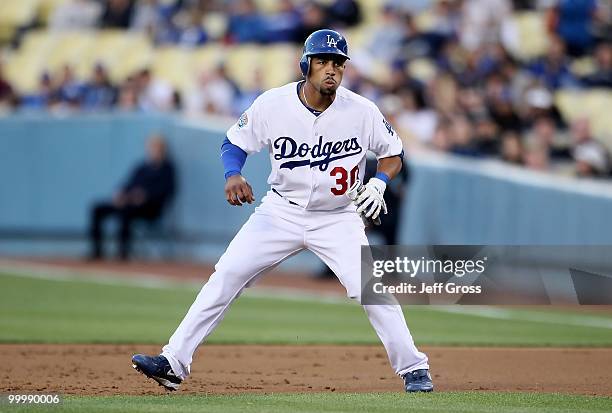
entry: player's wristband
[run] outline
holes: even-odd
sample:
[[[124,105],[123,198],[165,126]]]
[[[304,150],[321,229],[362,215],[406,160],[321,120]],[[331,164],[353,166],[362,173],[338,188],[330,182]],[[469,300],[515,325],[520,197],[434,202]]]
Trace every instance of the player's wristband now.
[[[231,143],[227,137],[226,137],[222,145],[221,150],[221,158],[224,168],[224,175],[226,180],[233,175],[240,174],[243,167],[245,163],[247,157],[247,153],[239,147]]]
[[[240,175],[241,173],[242,172],[235,170],[231,170],[233,171],[229,171],[225,172],[224,176],[226,180],[230,177],[236,175]]]
[[[381,180],[386,184],[390,181],[390,177],[386,174],[383,172],[377,172],[375,176],[377,178]]]

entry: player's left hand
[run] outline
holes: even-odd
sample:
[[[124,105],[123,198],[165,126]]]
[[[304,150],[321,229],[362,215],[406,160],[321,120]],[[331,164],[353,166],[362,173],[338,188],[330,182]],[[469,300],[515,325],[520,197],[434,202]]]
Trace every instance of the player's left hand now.
[[[381,210],[385,214],[387,214],[387,208],[383,197],[386,187],[386,183],[380,179],[373,177],[368,182],[362,191],[354,202],[357,206],[357,213],[368,219],[376,220],[380,214]]]

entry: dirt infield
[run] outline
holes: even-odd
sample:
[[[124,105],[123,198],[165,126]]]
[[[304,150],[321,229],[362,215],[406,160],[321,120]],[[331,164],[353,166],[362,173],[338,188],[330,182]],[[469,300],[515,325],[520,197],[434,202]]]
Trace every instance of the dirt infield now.
[[[402,392],[402,381],[393,374],[382,346],[337,346],[205,345],[199,349],[192,367],[193,374],[183,385],[180,393],[191,394],[206,393],[223,394],[227,393],[318,392]],[[569,393],[612,396],[612,348],[500,348],[432,347],[423,346],[429,357],[437,391],[524,391]],[[156,354],[161,347],[148,345],[78,345],[0,344],[0,360],[3,370],[0,374],[0,392],[38,392],[80,395],[117,395],[164,394],[164,390],[131,368],[130,355],[138,352]],[[14,268],[39,268],[45,272],[56,270],[61,273],[71,270],[83,275],[108,274],[126,277],[157,277],[203,283],[212,271],[211,265],[176,263],[115,263],[111,262],[85,263],[68,260],[54,259],[50,260],[0,260],[6,266]],[[290,275],[275,271],[260,281],[259,286],[344,296],[344,290],[336,280],[321,282],[305,276]],[[610,306],[584,309],[589,312],[612,311]]]
[[[294,392],[393,392],[402,390],[402,382],[391,371],[383,348],[378,346],[261,346],[205,345],[198,351],[192,368],[193,374],[183,385],[180,393],[191,394],[197,393]],[[595,395],[612,395],[612,381],[609,376],[612,363],[612,349],[506,348],[479,348],[423,347],[430,357],[436,390],[526,391],[572,393]],[[11,345],[0,345],[0,360],[3,370],[0,374],[0,392],[56,392],[75,395],[164,394],[164,390],[131,368],[130,357],[133,352],[157,353],[160,347],[148,345]]]

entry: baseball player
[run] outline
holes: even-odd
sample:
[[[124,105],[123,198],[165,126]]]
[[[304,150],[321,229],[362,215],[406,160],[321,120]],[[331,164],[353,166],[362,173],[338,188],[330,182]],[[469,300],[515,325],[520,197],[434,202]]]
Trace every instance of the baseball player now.
[[[184,318],[159,356],[134,355],[132,359],[133,367],[169,390],[176,390],[189,373],[194,352],[222,320],[230,305],[249,284],[287,258],[305,249],[312,251],[330,267],[353,299],[361,300],[360,246],[369,244],[364,229],[364,221],[377,221],[386,208],[383,196],[387,183],[401,170],[403,152],[400,138],[372,102],[340,86],[348,55],[348,46],[344,37],[334,30],[317,30],[306,39],[302,57],[299,63],[304,79],[263,93],[229,130],[221,149],[221,156],[225,170],[225,193],[229,204],[238,206],[256,201],[251,186],[240,173],[248,155],[266,148],[269,152],[272,169],[268,179],[271,189],[231,242]],[[406,392],[433,391],[427,356],[416,348],[399,305],[363,305],[369,320],[386,349],[392,367],[404,380]],[[367,150],[374,152],[378,160],[377,174],[362,186]]]

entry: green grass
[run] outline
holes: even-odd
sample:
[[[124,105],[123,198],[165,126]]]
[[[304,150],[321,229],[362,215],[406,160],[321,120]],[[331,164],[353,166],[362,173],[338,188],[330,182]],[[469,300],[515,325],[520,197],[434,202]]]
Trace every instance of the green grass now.
[[[164,343],[182,318],[197,293],[193,286],[181,285],[153,288],[95,282],[87,279],[66,281],[22,277],[0,274],[0,342],[111,343]],[[454,345],[587,346],[612,346],[612,316],[608,314],[589,314],[578,311],[563,311],[515,309],[502,309],[507,319],[488,318],[462,313],[450,313],[425,306],[412,306],[405,309],[406,317],[418,344]],[[233,305],[224,321],[211,337],[210,342],[217,343],[303,344],[308,343],[335,344],[373,344],[379,342],[359,305],[349,302],[329,303],[306,299],[295,300],[245,295]]]
[[[326,393],[300,394],[271,394],[267,395],[249,394],[229,396],[179,396],[152,396],[132,397],[126,396],[104,397],[69,397],[60,405],[53,407],[11,407],[10,412],[39,411],[68,412],[121,412],[129,413],[142,412],[179,411],[184,413],[193,412],[237,412],[241,413],[258,412],[354,412],[359,411],[372,413],[381,412],[454,412],[476,413],[483,412],[506,413],[543,413],[608,412],[612,410],[612,398],[562,395],[553,394],[507,393],[465,393],[449,392],[447,393],[417,394],[386,393],[352,394]]]
[[[122,283],[93,281],[88,279],[66,280],[38,279],[0,274],[0,342],[111,343],[165,343],[198,292],[193,286],[179,284],[150,288]],[[0,412],[147,412],[170,411],[193,412],[364,412],[527,412],[531,413],[566,412],[612,412],[612,398],[548,394],[475,392],[456,392],[410,395],[399,393],[340,394],[335,392],[302,394],[183,395],[149,396],[67,397],[60,406],[10,406],[0,401]],[[455,307],[435,308],[424,306],[415,306],[404,309],[410,326],[418,344],[465,345],[583,346],[612,346],[612,314],[572,310],[485,308],[486,317],[468,313],[482,310],[474,307]],[[342,301],[331,303],[305,298],[296,299],[263,297],[247,294],[236,302],[210,341],[217,343],[280,343],[369,344],[379,342],[361,309],[357,304]]]

